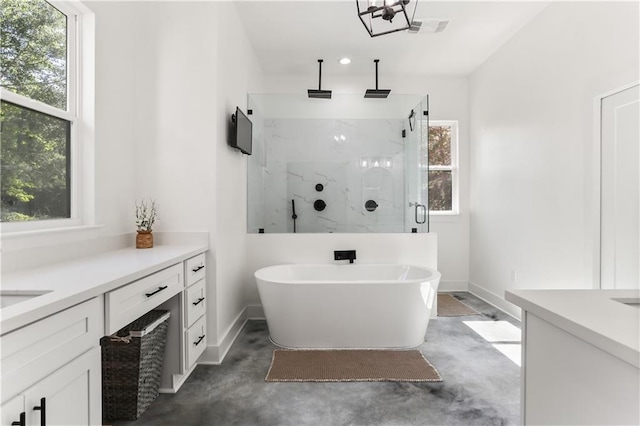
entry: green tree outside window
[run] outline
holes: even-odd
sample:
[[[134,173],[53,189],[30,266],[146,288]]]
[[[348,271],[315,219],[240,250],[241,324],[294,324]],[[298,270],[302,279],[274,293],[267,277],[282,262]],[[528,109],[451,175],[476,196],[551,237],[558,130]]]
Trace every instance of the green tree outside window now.
[[[1,170],[0,181],[1,221],[8,222],[70,217],[70,142],[71,122],[3,99],[1,105],[0,162]],[[4,90],[48,105],[62,111],[67,110],[67,16],[44,0],[0,0],[0,84]]]

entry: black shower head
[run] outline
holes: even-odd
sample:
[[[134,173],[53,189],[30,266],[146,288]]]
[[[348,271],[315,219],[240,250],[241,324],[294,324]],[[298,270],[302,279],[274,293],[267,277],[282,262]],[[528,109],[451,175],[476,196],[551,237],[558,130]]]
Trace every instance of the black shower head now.
[[[308,89],[308,98],[325,99],[331,99],[332,91],[330,90],[321,90],[321,76],[322,64],[323,60],[318,58],[319,68],[319,80],[318,89]]]
[[[383,98],[381,99],[387,98],[390,93],[390,89],[367,89],[364,98]]]
[[[390,93],[391,89],[378,89],[378,66],[379,59],[374,60],[376,72],[376,89],[367,89],[365,93],[364,98],[372,98],[383,99],[387,98]]]
[[[331,99],[332,95],[332,91],[330,90],[324,90],[308,89],[308,97],[310,98],[323,99]]]

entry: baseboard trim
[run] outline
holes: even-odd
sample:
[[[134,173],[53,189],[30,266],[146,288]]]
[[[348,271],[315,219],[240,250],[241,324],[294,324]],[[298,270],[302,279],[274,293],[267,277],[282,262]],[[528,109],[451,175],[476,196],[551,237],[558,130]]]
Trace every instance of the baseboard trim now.
[[[183,374],[172,374],[172,388],[160,388],[158,393],[163,393],[174,394],[178,392],[178,391],[196,367],[195,365]]]
[[[440,281],[438,291],[441,292],[469,291],[469,281]]]
[[[477,284],[470,281],[468,291],[477,297],[497,308],[521,322],[521,309],[517,306],[512,304],[501,297]]]
[[[245,307],[238,315],[232,324],[222,338],[219,345],[208,345],[204,352],[197,361],[198,364],[209,365],[220,365],[223,361],[229,350],[242,330],[247,320],[247,307]]]
[[[251,305],[247,305],[246,309],[247,313],[247,319],[250,320],[265,320],[266,318],[264,312],[263,306],[260,304],[249,304]]]

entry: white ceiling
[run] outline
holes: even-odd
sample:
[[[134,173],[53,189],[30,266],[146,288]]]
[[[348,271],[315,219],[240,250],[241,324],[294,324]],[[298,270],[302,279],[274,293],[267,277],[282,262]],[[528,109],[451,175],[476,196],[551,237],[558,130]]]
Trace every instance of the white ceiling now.
[[[363,74],[374,73],[373,59],[380,59],[380,75],[467,75],[481,64],[547,5],[548,1],[493,1],[439,1],[419,0],[415,14],[416,20],[445,19],[452,21],[443,32],[410,34],[405,31],[371,38],[358,18],[355,0],[277,1],[236,1],[236,6],[265,75],[302,75],[317,74],[317,59],[324,59],[323,74]],[[337,59],[347,55],[353,62],[347,66],[338,64]]]

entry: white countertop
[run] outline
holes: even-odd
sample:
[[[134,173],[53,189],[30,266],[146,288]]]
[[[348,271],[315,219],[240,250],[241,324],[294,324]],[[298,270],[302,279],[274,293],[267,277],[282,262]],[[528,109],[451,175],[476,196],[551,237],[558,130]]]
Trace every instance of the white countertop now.
[[[525,310],[636,367],[640,369],[640,309],[615,300],[638,303],[640,299],[640,290],[512,290],[506,292],[506,299]]]
[[[40,296],[0,309],[0,333],[3,334],[124,285],[199,254],[209,249],[206,245],[198,244],[185,245],[157,245],[150,249],[125,248],[31,270],[3,275],[0,289],[3,294],[34,292],[32,293],[49,292]]]

